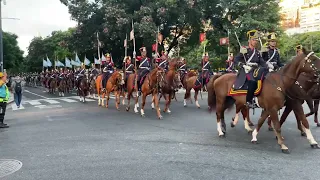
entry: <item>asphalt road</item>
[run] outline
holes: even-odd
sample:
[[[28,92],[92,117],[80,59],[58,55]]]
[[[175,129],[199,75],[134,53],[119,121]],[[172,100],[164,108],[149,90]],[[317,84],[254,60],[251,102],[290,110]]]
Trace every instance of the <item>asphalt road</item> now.
[[[318,179],[320,174],[318,170],[319,164],[320,150],[311,149],[307,139],[301,136],[297,129],[294,117],[292,113],[282,130],[287,145],[291,151],[289,155],[281,153],[273,132],[268,132],[265,124],[258,136],[259,144],[250,144],[251,136],[245,132],[242,117],[237,127],[231,128],[229,124],[234,112],[226,113],[227,124],[227,138],[219,138],[217,133],[215,115],[207,113],[206,94],[199,102],[202,108],[198,110],[193,103],[187,107],[183,107],[183,94],[178,94],[178,102],[173,102],[171,108],[172,114],[163,114],[164,120],[157,120],[155,111],[151,109],[149,98],[145,112],[147,117],[143,118],[133,112],[133,108],[127,113],[122,105],[120,112],[115,109],[114,100],[111,100],[109,109],[96,106],[98,101],[93,99],[89,102],[80,103],[78,98],[73,94],[67,97],[51,96],[39,88],[28,88],[24,95],[23,109],[17,109],[13,106],[7,109],[6,121],[11,127],[7,129],[0,129],[0,159],[13,159],[21,161],[23,165],[21,169],[2,178],[8,180],[49,180],[66,179],[70,180],[109,179],[115,180],[122,179],[138,180],[147,179],[157,180],[168,179],[179,179],[183,180],[200,179],[257,179],[261,180],[280,179]],[[316,140],[320,140],[320,129],[312,125],[312,131]],[[250,114],[253,121],[257,122],[260,110],[256,110],[255,115]]]

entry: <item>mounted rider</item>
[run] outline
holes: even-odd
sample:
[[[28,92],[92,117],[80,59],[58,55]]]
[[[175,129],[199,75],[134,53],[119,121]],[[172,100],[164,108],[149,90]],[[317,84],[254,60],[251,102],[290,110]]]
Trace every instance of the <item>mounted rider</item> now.
[[[95,77],[99,74],[99,71],[95,68],[95,64],[93,63],[92,62],[92,67],[90,73],[90,80]]]
[[[108,52],[105,56],[106,58],[106,62],[105,60],[103,71],[102,86],[103,86],[102,91],[104,91],[106,86],[107,81],[109,77],[114,71],[114,64],[111,59],[111,57],[109,53]]]
[[[200,65],[201,69],[199,72],[199,80],[200,80],[203,87],[206,85],[209,80],[212,73],[212,70],[210,65],[208,52],[207,52],[203,54],[202,58],[203,58]]]
[[[124,77],[125,86],[123,87],[126,87],[128,76],[129,78],[129,75],[134,73],[134,68],[135,70],[134,64],[133,64],[130,56],[126,56],[125,58],[124,56],[123,63],[123,72],[125,72],[125,79]]]
[[[161,57],[156,59],[156,61],[159,67],[160,67],[166,71],[168,71],[168,64],[169,66],[168,59],[168,53],[164,51],[162,51],[162,55]]]
[[[139,49],[141,53],[141,56],[137,56],[136,61],[139,62],[138,69],[137,68],[138,74],[138,80],[137,78],[138,84],[138,96],[142,95],[141,94],[141,88],[143,81],[142,83],[142,78],[144,78],[150,71],[151,65],[150,60],[151,59],[147,57],[147,52],[146,47],[142,47]]]
[[[301,54],[303,54],[303,49],[302,51],[303,47],[300,43],[299,45],[296,46],[295,51],[296,49],[296,54],[297,56]]]
[[[231,72],[234,71],[235,68],[234,63],[234,58],[233,53],[230,53],[227,60],[226,61],[226,70],[227,72]]]
[[[77,71],[78,73],[76,77],[76,87],[80,87],[79,86],[81,80],[84,76],[86,71],[85,66],[85,64],[83,63],[81,63],[81,69]]]
[[[246,78],[248,82],[248,88],[246,98],[246,103],[245,105],[250,108],[254,108],[253,100],[255,89],[256,91],[257,85],[257,81],[253,74],[253,73],[258,74],[267,70],[267,65],[259,51],[256,49],[259,39],[258,31],[256,30],[252,30],[247,32],[248,43],[248,47],[242,47],[241,46],[239,55],[236,56],[235,60],[235,64],[239,65],[245,73],[246,74]]]
[[[267,64],[269,68],[269,72],[274,71],[283,66],[283,65],[280,60],[280,55],[279,51],[276,47],[277,44],[276,33],[269,33],[267,36],[268,46],[263,46],[261,49],[262,56],[265,61]]]
[[[185,58],[181,58],[181,63],[178,70],[180,74],[182,80],[184,77],[187,73],[187,68],[186,59]]]

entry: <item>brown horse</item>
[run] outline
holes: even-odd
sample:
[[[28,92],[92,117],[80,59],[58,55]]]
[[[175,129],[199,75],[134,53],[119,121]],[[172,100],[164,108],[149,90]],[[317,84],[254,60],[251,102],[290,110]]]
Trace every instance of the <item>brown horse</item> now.
[[[175,87],[176,89],[180,89],[184,86],[183,85],[181,81],[181,79],[180,72],[176,72],[175,74],[174,81]],[[172,95],[172,99],[176,99],[174,100],[177,101],[176,95],[176,91],[174,91]],[[162,97],[165,99],[163,100],[166,100],[162,93],[160,91],[159,96],[159,102]],[[153,110],[154,108],[154,98],[153,101],[151,102],[153,102],[151,106],[152,106]]]
[[[68,87],[67,88],[67,83],[65,78],[64,78],[60,80],[58,89],[59,93],[59,96],[64,96],[67,91]]]
[[[100,106],[104,106],[104,102],[105,96],[107,96],[106,101],[106,106],[104,107],[108,108],[108,104],[110,97],[110,93],[113,92],[116,98],[115,103],[117,111],[118,110],[120,110],[119,106],[120,102],[120,97],[121,85],[123,84],[122,79],[122,73],[118,71],[115,71],[109,78],[106,84],[106,87],[102,87],[102,79],[103,75],[102,74],[98,75],[95,81],[96,87],[96,91],[99,99],[98,101],[98,105]],[[102,92],[102,89],[105,88],[105,92]],[[102,94],[102,98],[101,96]]]
[[[92,77],[89,83],[90,88],[89,86],[89,92],[91,96],[91,98],[94,98],[96,94],[96,76]]]
[[[79,86],[77,88],[77,93],[80,97],[80,102],[84,102],[83,103],[87,101],[85,99],[88,94],[89,88],[89,87],[88,81],[87,74],[85,74],[80,81]]]
[[[176,72],[177,64],[177,59],[175,59],[168,61],[169,63],[169,67],[168,72],[165,73],[165,78],[160,85],[160,87],[159,89],[161,93],[158,101],[159,101],[161,96],[163,95],[166,101],[165,107],[163,111],[168,113],[172,113],[171,112],[169,108],[175,92],[175,89],[180,86],[182,86],[180,79],[180,75],[179,72]],[[155,97],[153,95],[152,102],[152,104],[151,105],[153,110],[154,108]],[[178,82],[177,80],[178,78]]]
[[[54,94],[56,90],[57,86],[57,80],[58,79],[54,78],[50,81],[49,86],[49,93]]]
[[[257,98],[258,105],[263,108],[258,124],[252,135],[252,143],[257,143],[257,135],[262,125],[268,116],[270,115],[273,123],[278,142],[283,153],[290,153],[281,135],[281,128],[277,113],[279,109],[283,107],[285,102],[285,91],[292,86],[302,72],[310,73],[316,71],[320,66],[317,67],[313,64],[320,59],[313,55],[313,52],[308,52],[303,48],[303,54],[296,57],[289,63],[285,66],[281,72],[270,73],[265,79],[260,93]],[[228,95],[237,77],[235,74],[225,74],[215,80],[213,90],[214,88],[215,95],[210,106],[212,107],[216,104],[217,125],[217,129],[220,137],[225,136],[225,132],[224,111],[230,107],[229,105],[235,102],[237,106],[245,106],[246,95],[234,96],[230,97]],[[303,124],[306,133],[312,147],[318,147],[318,146],[312,135],[307,123],[304,120]]]
[[[161,83],[165,81],[165,73],[163,69],[159,67],[155,67],[151,72],[147,74],[141,87],[142,97],[142,106],[140,112],[141,112],[141,116],[144,117],[145,113],[144,112],[144,108],[146,100],[147,95],[153,94],[152,95],[153,98],[154,96],[155,102],[154,102],[156,109],[158,118],[162,120],[162,116],[159,109],[158,92],[158,87],[159,87]],[[135,105],[134,109],[135,113],[139,113],[138,108],[139,96],[136,96]],[[128,94],[127,96],[129,99],[130,95],[129,91],[131,91],[131,96],[133,91],[133,90],[128,88]],[[130,101],[128,98],[128,106],[129,106]],[[129,78],[128,80],[128,86],[129,84]],[[128,107],[127,106],[127,109],[128,111]],[[133,87],[132,85],[131,88]]]
[[[293,110],[296,117],[298,129],[300,130],[301,134],[301,136],[305,136],[306,134],[303,129],[301,125],[302,119],[303,119],[315,113],[317,113],[318,109],[315,101],[315,108],[313,105],[313,99],[318,99],[320,98],[319,87],[319,80],[316,74],[308,74],[302,73],[299,77],[295,84],[287,91],[286,103],[285,104],[286,106],[280,119],[280,125],[282,126],[288,116],[292,110]],[[306,101],[311,111],[311,112],[304,115],[302,105],[305,101]],[[271,118],[268,119],[269,130],[272,131],[273,129],[271,123]],[[318,121],[317,122],[317,117],[315,114],[315,118],[314,121],[319,128],[320,125]]]
[[[197,81],[198,75],[196,72],[190,71],[186,74],[181,74],[180,72],[181,82],[183,85],[184,89],[186,89],[185,95],[184,98],[184,107],[188,106],[187,105],[187,99],[191,99],[190,100],[192,104],[191,94],[191,90],[194,89],[195,92],[194,97],[194,98],[196,102],[197,107],[200,108],[200,106],[198,102],[197,97],[200,90],[201,92],[201,86],[197,87],[195,87],[195,82]]]

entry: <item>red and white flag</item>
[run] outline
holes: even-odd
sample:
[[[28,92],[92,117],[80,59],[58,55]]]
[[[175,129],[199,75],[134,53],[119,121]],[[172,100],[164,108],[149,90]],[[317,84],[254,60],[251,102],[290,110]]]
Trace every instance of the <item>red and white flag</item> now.
[[[201,43],[206,40],[206,34],[204,33],[200,33],[200,39],[199,37],[200,43]]]
[[[132,31],[130,33],[130,41],[134,39],[134,31],[133,20],[132,23]]]
[[[124,47],[127,47],[127,39],[125,39],[124,42]]]
[[[228,45],[229,43],[229,38],[227,37],[223,37],[225,38],[220,38],[220,45]]]

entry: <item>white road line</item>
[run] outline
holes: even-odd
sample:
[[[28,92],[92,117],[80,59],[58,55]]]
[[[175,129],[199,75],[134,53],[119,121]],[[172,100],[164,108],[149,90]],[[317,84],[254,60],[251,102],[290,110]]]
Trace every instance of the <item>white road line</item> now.
[[[28,101],[29,104],[34,105],[41,105],[41,103],[40,102],[36,100],[31,100],[33,101]]]
[[[51,104],[56,104],[61,103],[55,100],[45,99],[46,100],[42,100],[45,101]]]
[[[78,96],[71,96],[70,98],[76,99],[79,100],[80,103],[80,97]],[[85,100],[89,102],[90,102],[97,101],[92,99],[87,98]]]
[[[74,102],[78,102],[76,100],[68,99],[69,98],[65,98],[63,99],[58,99],[60,100],[71,103]]]
[[[47,99],[47,97],[34,93],[27,90],[24,91],[24,92],[32,94],[36,96],[38,96],[42,98]]]
[[[16,104],[14,102],[12,105],[12,110],[14,110],[12,111],[25,109],[22,105],[21,103],[20,108],[17,108]]]

